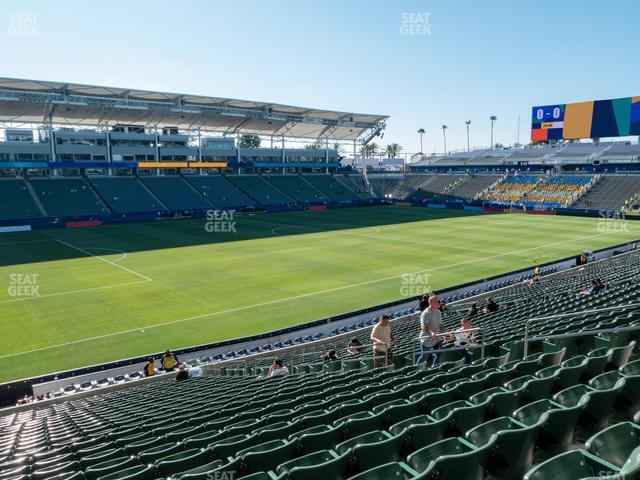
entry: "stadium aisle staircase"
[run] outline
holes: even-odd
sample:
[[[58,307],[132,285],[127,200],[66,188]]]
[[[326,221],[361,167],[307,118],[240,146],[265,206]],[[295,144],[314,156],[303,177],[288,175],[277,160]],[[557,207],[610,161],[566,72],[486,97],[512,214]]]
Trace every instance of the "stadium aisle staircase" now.
[[[103,206],[101,201],[95,195],[82,178],[51,178],[45,179],[35,178],[29,180],[36,194],[47,212],[51,216],[96,215],[110,213]]]
[[[328,197],[337,202],[351,202],[360,200],[362,198],[352,190],[343,184],[339,182],[331,175],[304,175],[303,178],[321,192],[325,193]]]
[[[239,175],[225,177],[233,184],[247,195],[254,199],[262,205],[266,207],[287,205],[297,203],[294,199],[269,183],[263,177],[256,175]]]
[[[26,183],[21,179],[0,179],[0,220],[4,220],[38,218],[43,216],[30,192]]]
[[[142,212],[165,211],[165,207],[157,202],[144,188],[136,177],[88,177],[88,180],[100,194],[102,198],[115,213],[138,213]]]
[[[231,209],[240,208],[253,207],[257,205],[255,201],[240,190],[223,176],[217,175],[208,175],[204,176],[185,176],[184,179],[200,192],[209,202],[218,207]]]
[[[298,175],[270,175],[264,177],[269,183],[295,200],[301,203],[324,202],[328,201],[330,199],[324,194],[316,189]]]
[[[582,270],[558,274],[540,283],[522,284],[494,293],[501,310],[475,317],[473,326],[482,326],[487,356],[466,365],[451,352],[444,352],[439,365],[423,369],[412,364],[411,340],[419,330],[415,318],[401,319],[391,324],[400,343],[390,367],[372,368],[367,353],[348,361],[291,364],[291,376],[256,381],[263,369],[238,361],[235,367],[244,374],[212,375],[180,382],[170,379],[0,416],[0,480],[75,479],[203,479],[233,471],[235,478],[296,480],[418,478],[570,480],[608,474],[636,478],[640,469],[640,362],[637,358],[638,330],[599,334],[597,330],[640,324],[640,310],[629,307],[603,313],[580,313],[600,306],[638,304],[640,258],[634,253],[585,266]],[[580,337],[549,338],[532,342],[527,357],[523,356],[523,332],[526,319],[562,312],[572,313],[561,320],[550,319],[530,324],[533,337],[549,337],[558,333],[589,331]],[[447,330],[459,325],[468,305],[452,306],[445,314]],[[583,297],[577,292],[593,277],[600,277],[608,288],[599,293]],[[353,332],[366,340],[367,332]]]
[[[182,177],[176,176],[150,176],[148,177],[140,177],[140,179],[170,210],[210,209],[214,206],[191,188]]]

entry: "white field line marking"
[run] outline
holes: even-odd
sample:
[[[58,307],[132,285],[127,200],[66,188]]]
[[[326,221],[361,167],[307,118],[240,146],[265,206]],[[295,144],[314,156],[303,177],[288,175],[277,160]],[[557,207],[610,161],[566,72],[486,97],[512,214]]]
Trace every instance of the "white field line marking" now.
[[[68,247],[76,250],[89,256],[93,257],[111,265],[135,275],[147,281],[152,281],[152,279],[146,276],[124,266],[102,257],[94,254],[86,250],[56,238],[55,240],[60,243]]]
[[[96,250],[112,252],[121,254],[121,257],[117,259],[113,260],[113,262],[119,262],[127,258],[128,253],[122,250],[110,248],[96,247],[85,247],[85,249],[90,250]]]
[[[120,335],[164,326],[177,324],[214,316],[222,315],[264,306],[276,304],[307,297],[373,284],[402,277],[404,275],[416,275],[422,273],[445,269],[466,264],[490,260],[498,257],[510,255],[516,253],[515,251],[496,255],[459,262],[429,269],[425,269],[410,273],[399,274],[359,283],[313,292],[298,295],[224,310],[220,311],[212,312],[153,325],[143,326],[130,329],[72,341],[40,348],[0,356],[1,359],[57,348]],[[581,237],[565,241],[542,245],[522,250],[517,253],[521,254],[527,252],[586,239],[608,235],[611,233],[605,232],[603,233]]]
[[[5,300],[0,301],[0,304],[6,304],[16,302],[41,299],[44,298],[60,296],[65,295],[99,290],[125,286],[135,285],[149,282],[146,280],[140,280],[138,281],[121,283],[103,286],[80,289],[53,293],[34,296],[16,298]]]

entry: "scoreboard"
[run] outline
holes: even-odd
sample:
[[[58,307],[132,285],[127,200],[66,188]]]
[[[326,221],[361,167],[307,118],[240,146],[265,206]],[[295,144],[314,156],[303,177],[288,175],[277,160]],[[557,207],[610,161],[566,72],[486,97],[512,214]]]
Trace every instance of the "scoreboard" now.
[[[536,106],[532,108],[532,141],[572,139],[614,137],[640,135],[640,97],[626,97],[624,98],[542,106]]]

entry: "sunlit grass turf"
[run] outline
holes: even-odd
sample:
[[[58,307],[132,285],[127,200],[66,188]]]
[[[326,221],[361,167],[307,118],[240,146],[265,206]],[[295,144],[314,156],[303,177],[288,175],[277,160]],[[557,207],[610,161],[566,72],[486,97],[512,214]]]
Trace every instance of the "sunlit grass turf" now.
[[[639,238],[640,222],[604,227],[598,218],[526,215],[482,215],[459,211],[389,206],[368,208],[271,214],[236,217],[235,232],[207,232],[205,220],[172,220],[71,230],[51,230],[0,236],[0,316],[3,325],[0,340],[0,382],[155,352],[265,332],[417,294],[427,287],[438,289],[551,260]],[[35,283],[33,288],[10,288]],[[40,297],[26,296],[36,290]]]

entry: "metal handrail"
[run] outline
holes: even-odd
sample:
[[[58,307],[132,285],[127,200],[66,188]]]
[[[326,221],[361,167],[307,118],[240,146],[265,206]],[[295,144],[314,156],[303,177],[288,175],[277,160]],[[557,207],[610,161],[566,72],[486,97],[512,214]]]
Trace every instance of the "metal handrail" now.
[[[585,330],[578,332],[574,332],[562,334],[546,335],[548,336],[531,337],[528,341],[539,341],[551,339],[562,338],[568,338],[584,336],[596,334],[607,333],[615,333],[619,332],[640,330],[640,324],[635,326],[623,327],[618,327],[603,329]]]
[[[570,312],[540,317],[535,317],[528,319],[525,323],[525,330],[523,352],[523,358],[526,358],[528,352],[529,332],[529,327],[531,323],[536,323],[547,320],[557,319],[579,315],[592,314],[625,309],[630,308],[640,307],[640,303],[633,304],[629,304],[607,307],[589,310],[585,310],[576,312]]]
[[[485,340],[484,335],[481,335],[481,344],[470,344],[463,346],[442,348],[433,352],[435,353],[453,351],[481,348],[481,358],[484,358],[485,354]],[[416,342],[430,337],[423,336],[419,336],[411,339],[412,347],[412,361],[415,366],[416,352]],[[462,330],[456,333],[467,332],[473,332],[477,331],[482,332],[484,327],[472,327],[474,328]],[[447,337],[454,333],[455,336],[456,330],[452,330],[450,331],[441,333],[434,335],[437,337]]]

